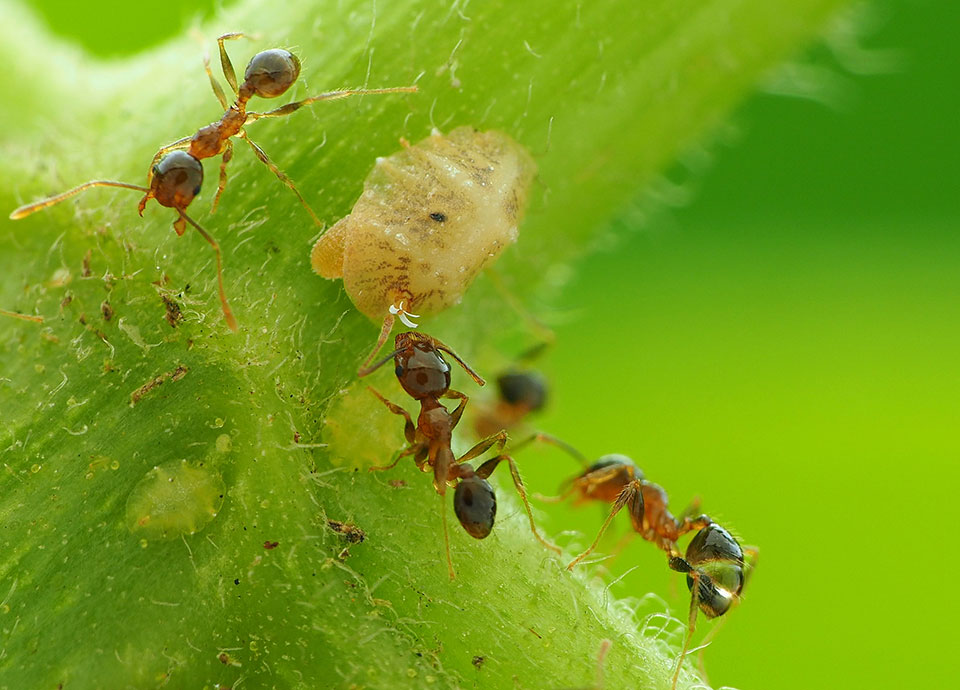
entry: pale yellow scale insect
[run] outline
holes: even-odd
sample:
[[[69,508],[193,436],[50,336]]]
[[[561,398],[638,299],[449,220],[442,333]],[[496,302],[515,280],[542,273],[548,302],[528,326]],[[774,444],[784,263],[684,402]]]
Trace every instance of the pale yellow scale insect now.
[[[391,156],[378,158],[351,213],[332,226],[314,246],[311,258],[314,271],[328,279],[342,278],[348,295],[360,311],[382,325],[379,341],[363,365],[367,365],[388,338],[397,317],[409,327],[417,326],[410,318],[437,313],[459,302],[476,275],[494,261],[501,251],[515,241],[537,166],[527,151],[509,136],[497,131],[480,132],[470,127],[458,127],[445,136],[436,131],[413,146],[402,140],[403,148]]]

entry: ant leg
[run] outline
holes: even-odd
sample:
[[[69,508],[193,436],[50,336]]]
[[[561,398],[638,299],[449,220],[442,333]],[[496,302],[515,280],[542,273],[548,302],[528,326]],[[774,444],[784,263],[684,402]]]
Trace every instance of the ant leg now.
[[[540,321],[527,307],[523,305],[513,292],[506,287],[499,272],[492,268],[487,268],[486,273],[501,296],[516,314],[527,323],[531,330],[538,334],[544,342],[537,348],[543,348],[555,342],[556,338],[554,331]]]
[[[740,548],[745,555],[744,562],[744,581],[743,586],[744,588],[757,565],[759,560],[759,548],[755,546],[744,546]]]
[[[262,149],[258,145],[248,138],[245,132],[241,131],[238,135],[246,141],[251,147],[259,159],[263,163],[286,185],[292,190],[311,217],[316,225],[320,226],[322,223],[300,193],[291,179],[277,167]]]
[[[393,403],[387,399],[372,387],[368,386],[368,390],[376,397],[393,413],[404,417],[405,421],[404,434],[408,443],[412,445],[416,443],[416,428],[408,412],[403,408]]]
[[[0,315],[23,320],[39,323],[43,323],[44,319],[42,316],[27,315],[0,309]]]
[[[511,452],[515,453],[521,448],[534,442],[545,443],[559,448],[569,454],[584,466],[588,465],[587,459],[577,449],[556,437],[546,433],[541,432],[537,432],[516,444],[511,447]]]
[[[228,163],[232,158],[233,154],[233,147],[232,142],[228,139],[225,143],[225,147],[222,156],[220,167],[219,185],[213,201],[211,213],[216,212],[220,198],[225,188],[227,182],[226,167]]]
[[[17,220],[61,202],[89,188],[102,186],[124,188],[149,193],[149,188],[121,182],[102,180],[93,180],[80,185],[65,192],[15,209],[8,217],[13,220]]]
[[[287,116],[304,106],[321,101],[339,100],[356,95],[373,95],[393,93],[414,93],[418,91],[418,87],[414,85],[405,87],[391,87],[375,89],[356,89],[327,92],[295,102],[290,103],[266,112],[248,112],[246,117],[245,124],[264,118]]]
[[[696,500],[688,509],[684,511],[685,514],[683,518],[677,521],[678,525],[678,530],[677,537],[681,536],[691,531],[703,529],[713,523],[712,519],[706,515],[701,515],[693,519],[686,514],[687,510],[694,509],[699,506],[699,500]]]
[[[502,430],[500,432],[482,440],[456,460],[456,464],[461,464],[469,461],[481,455],[495,445],[497,445],[497,452],[502,451],[508,440],[508,436],[506,431]]]
[[[372,466],[368,468],[368,471],[385,471],[390,470],[397,466],[401,459],[416,452],[420,445],[411,445],[398,454],[394,461],[388,465],[376,466]]]
[[[515,454],[520,449],[534,442],[538,442],[553,445],[568,453],[584,466],[588,464],[587,460],[577,449],[554,436],[541,432],[537,432],[511,447],[511,452]],[[539,501],[550,503],[559,503],[564,501],[578,489],[584,478],[578,477],[572,480],[567,480],[563,483],[570,485],[558,496],[547,496],[537,493],[533,496]]]
[[[367,376],[384,363],[386,359],[373,366],[368,366],[371,361],[387,341],[394,325],[395,319],[394,314],[388,314],[384,319],[378,339],[374,348],[362,363],[357,375],[360,378]],[[387,360],[393,357],[393,353],[387,357]]]
[[[451,429],[455,428],[459,423],[466,405],[469,399],[468,396],[456,390],[448,389],[448,391],[441,397],[449,399],[459,399],[460,402],[455,410],[451,414]]]
[[[546,496],[535,492],[533,495],[536,500],[547,503],[560,503],[564,501],[578,489],[578,484],[575,482],[570,482],[570,486],[565,489],[562,493],[556,496]]]
[[[698,513],[700,509],[701,499],[699,496],[695,496],[683,511],[677,518],[678,522],[682,522]]]
[[[627,531],[620,539],[610,552],[610,557],[608,560],[608,565],[614,561],[633,539],[636,535],[636,531]]]
[[[477,476],[483,479],[487,479],[503,460],[508,462],[512,479],[516,489],[522,501],[528,516],[531,529],[536,539],[547,548],[561,555],[563,550],[544,539],[537,530],[532,512],[523,483],[516,465],[511,456],[503,454],[481,464],[475,472]]]
[[[192,137],[192,135],[177,140],[160,148],[155,154],[149,166],[147,182],[149,187],[152,184],[154,168],[162,157],[166,154],[174,150],[180,150],[189,148]],[[146,203],[152,196],[152,189],[146,189],[146,195],[140,202],[137,209],[142,217]]]
[[[449,575],[451,580],[455,579],[455,573],[452,561],[450,546],[449,533],[447,520],[445,494],[438,494],[440,498],[441,514],[446,557],[448,566]]]
[[[219,102],[225,111],[229,109],[230,105],[221,86],[214,76],[210,67],[210,62],[209,55],[205,55],[204,60],[204,67],[209,79],[212,88]]]
[[[242,38],[248,38],[245,34],[238,32],[222,34],[217,40],[218,43],[222,69],[226,80],[236,95],[239,93],[237,80],[233,66],[224,46],[224,41]]]
[[[238,324],[227,301],[223,282],[221,250],[217,242],[198,224],[181,210],[179,212],[180,216],[175,224],[175,230],[178,222],[182,228],[182,221],[185,220],[191,224],[203,237],[212,247],[216,256],[219,294],[223,313],[228,326],[233,332],[238,332]]]
[[[148,180],[152,179],[153,169],[161,158],[167,153],[174,150],[189,148],[189,143],[192,139],[192,135],[190,136],[184,137],[160,148],[155,154],[151,162],[148,175]]]
[[[634,480],[621,491],[609,515],[602,525],[593,543],[582,553],[575,558],[571,563],[567,565],[567,569],[571,570],[581,561],[594,550],[603,534],[619,511],[629,502],[631,514],[642,515],[644,510],[642,494],[638,481]]]
[[[701,643],[697,658],[697,662],[698,668],[705,681],[709,684],[704,662],[704,654],[707,648],[714,640],[722,626],[728,618],[725,616],[716,622],[711,630],[703,639]],[[757,564],[759,557],[759,549],[754,546],[743,546],[742,550],[745,556],[744,561],[744,578],[741,590],[745,587],[751,575]],[[735,596],[732,600],[732,606],[739,606],[741,602],[740,596]]]
[[[698,611],[699,597],[700,576],[696,569],[689,569],[688,574],[693,580],[691,588],[691,602],[688,620],[687,632],[685,638],[682,650],[678,658],[677,665],[672,681],[671,690],[676,690],[677,684],[683,661],[689,649],[690,643],[695,630]]]

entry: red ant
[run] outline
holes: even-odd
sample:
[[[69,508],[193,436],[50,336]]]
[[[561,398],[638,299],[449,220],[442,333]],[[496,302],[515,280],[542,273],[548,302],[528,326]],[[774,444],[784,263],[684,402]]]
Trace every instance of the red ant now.
[[[529,415],[541,411],[546,405],[549,393],[547,381],[536,371],[514,365],[499,375],[496,380],[498,395],[496,402],[483,406],[474,418],[474,429],[478,437],[484,437],[500,429],[509,430],[521,425]],[[539,356],[550,343],[545,342],[537,345],[522,354],[517,358],[519,362],[529,361]]]
[[[509,430],[521,424],[528,415],[539,411],[545,406],[548,394],[546,381],[534,371],[508,370],[497,377],[498,398],[496,402],[480,411],[474,421],[475,432],[480,437],[484,437],[500,429]]]
[[[408,445],[390,465],[371,467],[370,471],[393,469],[403,457],[411,455],[422,472],[434,472],[433,486],[441,498],[444,539],[450,578],[455,578],[451,555],[444,498],[448,486],[455,486],[454,507],[457,517],[467,533],[477,539],[487,538],[493,528],[496,511],[496,496],[487,479],[502,462],[507,462],[510,468],[512,480],[525,507],[533,534],[543,545],[559,554],[562,550],[548,542],[538,533],[522,481],[513,458],[501,452],[507,442],[507,433],[502,430],[484,439],[457,459],[451,449],[452,433],[461,418],[469,397],[463,393],[450,389],[450,367],[440,353],[447,353],[457,361],[479,386],[486,382],[454,352],[440,341],[420,332],[412,331],[398,334],[395,340],[395,350],[382,360],[359,372],[360,377],[365,377],[393,358],[397,378],[403,390],[422,406],[416,425],[405,409],[391,402],[371,387],[371,392],[393,413],[405,417],[404,433]],[[495,446],[498,454],[475,469],[467,463]],[[440,397],[460,400],[455,410],[450,413],[440,402]]]
[[[698,607],[709,619],[721,616],[739,601],[747,577],[756,565],[758,554],[756,546],[743,548],[730,533],[706,515],[691,517],[700,504],[697,499],[677,518],[668,510],[668,496],[663,488],[645,479],[643,473],[628,456],[616,454],[604,455],[571,480],[569,488],[560,496],[550,500],[561,501],[576,492],[580,493],[577,503],[596,500],[614,504],[591,546],[569,563],[566,569],[572,569],[594,550],[609,525],[620,510],[627,507],[635,532],[668,554],[668,568],[685,574],[691,600],[687,633],[674,676],[672,688],[676,688],[681,667],[695,629]],[[555,445],[585,464],[583,455],[569,445],[550,435],[538,433],[513,447],[512,452],[535,440]],[[677,546],[679,538],[693,530],[699,530],[682,555]],[[744,558],[744,551],[751,557],[748,564]]]
[[[264,98],[275,98],[286,92],[298,78],[300,71],[300,60],[288,50],[273,49],[260,52],[253,56],[246,68],[243,82],[239,84],[231,61],[225,50],[224,41],[245,37],[243,33],[228,33],[217,38],[224,77],[236,95],[236,101],[231,106],[210,69],[209,60],[205,58],[205,68],[213,90],[225,112],[219,120],[200,129],[192,136],[182,138],[159,149],[151,162],[147,187],[121,182],[102,180],[92,180],[58,195],[20,207],[10,214],[10,218],[16,220],[61,202],[91,187],[115,187],[144,192],[137,209],[142,217],[147,201],[154,198],[162,206],[173,208],[178,214],[173,224],[175,232],[182,237],[189,222],[212,247],[216,255],[219,295],[225,319],[231,330],[238,331],[237,322],[228,304],[223,285],[221,252],[218,244],[209,233],[186,214],[185,210],[200,192],[203,179],[203,170],[200,160],[222,154],[219,183],[213,202],[213,212],[226,185],[226,166],[233,156],[232,136],[242,139],[253,149],[256,156],[295,194],[317,225],[322,224],[288,176],[279,169],[261,148],[248,137],[244,128],[249,123],[263,118],[287,116],[303,106],[319,101],[333,100],[359,95],[417,91],[417,86],[376,89],[357,89],[326,92],[264,112],[246,112],[247,102],[255,95]]]

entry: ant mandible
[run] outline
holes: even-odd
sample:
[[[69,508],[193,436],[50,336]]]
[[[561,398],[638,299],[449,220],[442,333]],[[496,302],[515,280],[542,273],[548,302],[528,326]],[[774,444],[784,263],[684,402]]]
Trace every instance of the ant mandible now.
[[[226,322],[232,331],[238,331],[238,325],[227,301],[223,284],[221,250],[214,238],[184,211],[201,191],[203,171],[200,160],[222,154],[218,189],[212,202],[214,212],[226,185],[226,166],[233,156],[232,136],[244,140],[253,150],[258,159],[292,190],[318,226],[322,224],[289,177],[278,168],[261,148],[248,137],[244,128],[248,123],[264,118],[286,116],[311,103],[345,98],[349,96],[418,91],[416,86],[375,89],[357,89],[326,92],[264,112],[246,112],[247,102],[255,95],[264,98],[275,98],[286,92],[298,78],[300,71],[300,60],[288,50],[272,49],[260,52],[253,56],[246,68],[243,82],[239,84],[223,41],[246,37],[244,33],[227,33],[217,38],[224,77],[236,95],[236,101],[231,106],[209,67],[209,59],[205,59],[205,68],[213,90],[225,112],[219,120],[198,130],[194,135],[182,138],[159,149],[153,158],[148,175],[148,186],[105,180],[92,180],[58,195],[22,206],[11,213],[10,218],[16,220],[61,202],[87,189],[95,187],[115,187],[144,192],[137,209],[142,217],[147,201],[154,198],[162,206],[173,208],[178,214],[172,226],[178,235],[182,237],[189,222],[212,247],[216,255],[219,297]]]
[[[448,486],[454,486],[454,512],[467,533],[477,539],[487,538],[493,528],[496,511],[496,496],[487,479],[502,462],[508,463],[514,484],[527,512],[533,534],[543,545],[559,554],[561,550],[544,539],[537,530],[523,484],[513,457],[501,452],[507,441],[507,433],[503,430],[484,439],[457,459],[451,450],[452,432],[461,418],[469,396],[450,388],[450,367],[440,353],[449,353],[481,387],[486,382],[454,352],[439,340],[420,332],[412,331],[398,334],[395,340],[395,350],[382,360],[359,372],[360,377],[365,377],[393,358],[397,378],[404,391],[422,405],[416,425],[406,410],[391,402],[370,386],[371,391],[392,413],[405,417],[404,433],[408,445],[390,465],[371,467],[370,471],[393,469],[403,457],[412,455],[421,472],[434,472],[433,486],[441,498],[444,540],[450,579],[455,578],[450,548],[444,497]],[[467,462],[480,456],[496,445],[498,455],[474,469]],[[461,401],[451,414],[440,402],[440,398],[456,399]]]
[[[614,504],[591,546],[569,563],[566,569],[572,569],[594,550],[609,525],[620,510],[627,506],[634,531],[668,555],[668,568],[685,574],[691,600],[686,636],[673,679],[672,688],[676,688],[681,667],[695,629],[698,608],[710,619],[721,616],[738,603],[747,578],[756,565],[759,551],[756,547],[743,548],[731,534],[706,515],[691,517],[700,505],[697,499],[678,517],[674,517],[668,507],[668,496],[662,487],[645,479],[643,473],[628,456],[611,453],[601,457],[572,479],[568,488],[560,496],[547,500],[561,501],[578,491],[578,503],[596,500]],[[585,465],[584,456],[571,446],[551,435],[538,433],[512,447],[513,452],[535,440],[559,447]],[[677,543],[682,536],[694,530],[699,530],[687,547],[685,555],[679,551]],[[749,564],[744,557],[745,552],[750,556]]]

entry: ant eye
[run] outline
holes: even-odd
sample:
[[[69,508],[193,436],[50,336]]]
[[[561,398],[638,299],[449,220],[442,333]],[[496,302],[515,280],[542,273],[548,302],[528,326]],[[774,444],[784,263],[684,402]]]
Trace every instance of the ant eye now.
[[[158,202],[163,206],[183,210],[190,204],[195,196],[200,192],[203,179],[203,169],[200,163],[195,157],[184,151],[177,150],[165,155],[153,169],[154,175],[151,182],[151,191]]]
[[[272,98],[282,95],[298,78],[300,71],[300,63],[297,57],[288,51],[281,49],[273,49],[257,53],[250,61],[245,72],[245,85],[262,98]]]
[[[398,364],[395,369],[395,374],[398,378],[402,376],[404,372],[404,368],[403,366]]]
[[[482,539],[488,536],[493,528],[496,511],[496,496],[489,482],[477,476],[473,476],[462,480],[457,486],[454,495],[454,505],[456,516],[468,534],[478,539]]]

